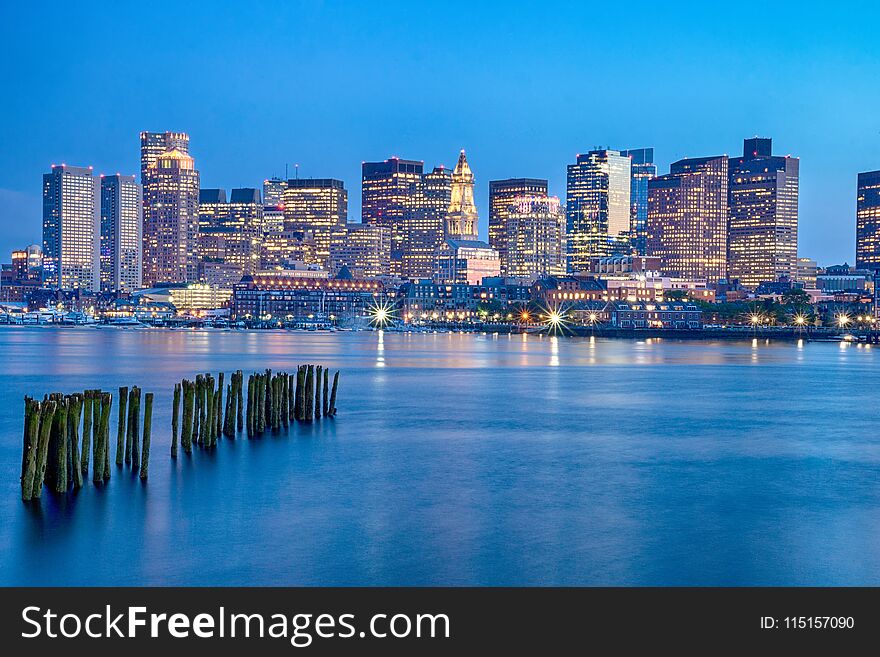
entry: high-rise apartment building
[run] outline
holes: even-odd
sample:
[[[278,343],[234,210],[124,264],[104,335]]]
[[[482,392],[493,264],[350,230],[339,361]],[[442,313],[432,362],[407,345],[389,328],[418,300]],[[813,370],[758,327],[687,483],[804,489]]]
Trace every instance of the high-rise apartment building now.
[[[229,213],[229,206],[225,189],[208,188],[210,189],[199,189],[199,231],[224,226],[227,220]]]
[[[630,229],[632,250],[637,254],[644,255],[646,251],[647,235],[647,221],[648,181],[657,176],[657,168],[654,162],[654,148],[648,148],[621,150],[621,155],[631,159],[631,198]]]
[[[754,290],[761,282],[774,282],[784,277],[795,281],[797,274],[799,168],[799,159],[788,156],[773,156],[771,150],[771,139],[758,137],[744,140],[743,157],[731,158],[729,166],[728,278],[738,280],[742,286]]]
[[[331,244],[343,234],[347,223],[348,197],[343,182],[336,179],[290,179],[283,196],[285,231],[310,233],[315,245],[315,263],[329,269]]]
[[[142,231],[143,227],[142,212],[142,189],[133,176],[115,175],[103,175],[100,180],[100,286],[102,291],[130,293],[142,287],[142,264],[141,259],[143,244]]]
[[[263,185],[263,203],[267,206],[273,206],[278,207],[283,204],[283,193],[287,186],[287,181],[276,177],[264,180]]]
[[[566,226],[569,272],[587,271],[592,257],[625,254],[631,252],[631,159],[617,151],[604,149],[578,155],[575,163],[568,166],[567,173]]]
[[[165,151],[154,158],[145,158],[142,154],[142,161],[149,161],[148,167],[142,172],[144,204],[144,232],[143,273],[144,283],[150,286],[164,282],[194,282],[198,280],[199,189],[199,173],[195,168],[194,160],[189,154],[175,147]]]
[[[51,172],[43,175],[43,271],[44,281],[47,286],[58,289],[78,289],[98,291],[100,286],[99,237],[100,202],[98,198],[99,183],[91,168],[62,165],[52,165]]]
[[[565,245],[565,214],[561,209],[558,197],[538,196],[521,196],[513,201],[509,206],[505,216],[504,253],[501,257],[501,275],[509,277],[530,277],[563,276],[566,272]]]
[[[507,256],[507,246],[506,241],[508,212],[520,197],[546,198],[548,194],[548,181],[543,179],[519,178],[512,178],[503,180],[489,181],[489,223],[488,227],[489,245],[497,251],[501,259],[503,273]]]
[[[671,165],[670,173],[650,180],[648,186],[647,255],[660,258],[662,271],[668,275],[686,278],[706,279],[712,283],[727,278],[728,156],[683,159]]]
[[[856,267],[862,269],[880,269],[880,171],[858,173],[857,186],[856,235]]]
[[[241,268],[242,274],[254,274],[259,268],[261,243],[263,238],[263,207],[260,190],[255,188],[240,188],[232,190],[228,207],[228,214],[224,225],[230,230],[226,240],[226,262],[230,262]]]

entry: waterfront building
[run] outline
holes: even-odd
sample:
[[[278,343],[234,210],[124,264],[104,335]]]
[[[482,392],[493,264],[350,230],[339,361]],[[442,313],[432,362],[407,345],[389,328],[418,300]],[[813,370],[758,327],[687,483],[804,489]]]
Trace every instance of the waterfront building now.
[[[143,244],[142,193],[141,186],[135,181],[135,177],[116,174],[102,176],[100,180],[100,288],[102,292],[118,292],[129,293],[140,288],[142,284],[142,264],[141,259]]]
[[[260,270],[285,269],[293,268],[294,263],[317,264],[316,248],[312,232],[295,231],[291,230],[265,235],[261,244]]]
[[[283,193],[287,186],[287,182],[279,177],[274,177],[263,181],[263,203],[268,206],[272,206],[279,207],[283,205]]]
[[[880,269],[880,170],[874,171],[859,173],[857,181],[856,236],[856,266],[865,269]]]
[[[502,278],[488,278],[475,285],[464,283],[447,284],[421,280],[407,283],[402,286],[400,292],[403,319],[408,322],[440,322],[501,319],[507,320],[511,313],[517,312],[531,300],[531,291],[528,285],[507,283]]]
[[[51,172],[43,175],[43,273],[46,286],[57,289],[78,289],[98,291],[100,283],[100,268],[98,244],[100,211],[99,190],[99,181],[93,174],[92,167],[79,167],[62,164],[52,166]]]
[[[674,277],[706,279],[712,284],[727,278],[727,232],[728,158],[723,156],[679,160],[672,164],[669,174],[649,180],[647,255],[660,258],[663,273]]]
[[[284,217],[285,231],[310,232],[316,248],[315,259],[318,265],[329,268],[331,244],[344,230],[347,222],[348,198],[343,182],[335,179],[291,179],[283,193]]]
[[[385,291],[381,282],[368,279],[354,279],[346,277],[329,278],[326,271],[294,270],[281,271],[259,272],[253,276],[246,276],[235,286],[231,303],[232,316],[237,319],[275,319],[306,323],[354,323],[361,320],[366,324],[371,310]]]
[[[743,157],[729,159],[728,278],[739,280],[744,288],[753,289],[763,282],[777,281],[780,277],[797,278],[798,199],[799,191],[799,159],[788,156],[774,156],[771,152],[771,139],[757,137],[744,140]]]
[[[165,133],[167,143],[173,147],[153,157],[152,152],[144,153],[144,135],[154,135],[158,133],[142,133],[142,163],[148,163],[142,174],[144,204],[143,255],[143,276],[145,284],[152,285],[158,282],[181,282],[196,281],[198,276],[199,190],[199,173],[196,169],[193,158],[185,151],[180,149],[181,145],[188,147],[188,137],[174,133]]]
[[[681,329],[698,330],[702,328],[702,312],[697,305],[682,302],[649,303],[614,302],[611,307],[610,316],[610,322],[613,327],[625,329]]]
[[[232,289],[216,287],[205,283],[196,282],[182,283],[163,284],[140,290],[131,295],[132,300],[138,303],[140,299],[147,299],[153,302],[170,304],[177,310],[181,312],[222,308],[227,306],[232,295]]]
[[[343,267],[347,267],[354,277],[359,278],[370,279],[389,276],[391,263],[391,232],[387,226],[358,223],[349,223],[343,238],[335,241],[331,248],[332,271],[338,271]]]
[[[502,262],[502,272],[507,258],[507,219],[511,206],[516,206],[517,199],[523,197],[544,198],[548,197],[548,181],[543,179],[521,178],[511,178],[502,180],[489,181],[489,223],[488,227],[489,245],[498,252]]]
[[[620,155],[631,158],[631,177],[630,194],[631,198],[630,227],[632,250],[637,254],[642,255],[646,254],[647,242],[648,181],[657,176],[657,168],[654,162],[654,148],[649,148],[622,150]]]
[[[567,167],[566,229],[569,272],[585,271],[591,257],[621,254],[628,254],[631,250],[631,160],[615,150],[602,149],[578,155],[575,163]]]
[[[538,196],[522,196],[514,199],[504,216],[504,234],[503,238],[504,252],[499,251],[501,275],[515,277],[542,277],[566,274],[565,243],[565,214],[561,210],[558,197]]]
[[[199,203],[198,207],[199,215],[199,231],[221,227],[226,223],[229,212],[229,206],[225,189],[210,188],[212,189],[199,189]]]
[[[829,266],[819,271],[817,278],[816,288],[826,293],[860,293],[868,291],[873,287],[874,278],[873,271],[849,266],[845,264]]]

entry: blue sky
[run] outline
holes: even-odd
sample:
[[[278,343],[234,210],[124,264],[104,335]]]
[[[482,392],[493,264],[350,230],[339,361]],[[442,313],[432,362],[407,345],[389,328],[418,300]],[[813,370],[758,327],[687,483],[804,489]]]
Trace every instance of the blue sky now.
[[[484,2],[168,2],[153,0],[139,3],[5,2],[0,10],[0,74],[5,92],[0,114],[0,260],[7,261],[10,249],[40,240],[41,176],[52,163],[92,164],[98,172],[137,173],[140,130],[188,131],[204,187],[257,186],[267,177],[299,163],[301,176],[342,177],[350,194],[350,217],[360,218],[360,162],[395,155],[453,166],[459,149],[465,148],[476,176],[482,233],[485,237],[488,180],[509,176],[549,177],[552,192],[564,198],[566,164],[593,146],[624,148],[653,146],[662,173],[679,157],[740,153],[742,138],[757,134],[773,137],[776,152],[801,157],[800,253],[826,263],[853,259],[856,173],[880,167],[880,41],[876,38],[880,10],[871,3],[780,2],[712,5],[705,3]]]

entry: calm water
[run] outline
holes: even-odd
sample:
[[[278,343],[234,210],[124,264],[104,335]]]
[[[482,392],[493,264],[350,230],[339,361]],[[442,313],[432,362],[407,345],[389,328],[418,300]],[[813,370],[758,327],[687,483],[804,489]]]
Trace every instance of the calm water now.
[[[647,342],[507,336],[352,333],[194,332],[4,327],[0,337],[0,584],[167,585],[447,585],[880,584],[880,418],[877,413],[880,348],[813,344]],[[115,468],[108,488],[90,485],[63,500],[45,491],[41,505],[29,508],[19,500],[22,395],[134,384],[156,393],[151,468],[147,485]],[[342,368],[338,419],[292,429],[288,435],[222,441],[215,451],[169,460],[172,382],[198,371],[288,369],[304,361]]]

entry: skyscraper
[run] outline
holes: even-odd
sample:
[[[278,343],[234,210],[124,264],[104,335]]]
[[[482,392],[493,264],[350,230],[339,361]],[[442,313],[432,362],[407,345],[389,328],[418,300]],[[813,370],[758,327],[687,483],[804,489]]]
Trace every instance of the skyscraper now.
[[[226,223],[229,213],[229,206],[225,189],[208,188],[210,189],[199,189],[199,228],[202,230],[219,227]]]
[[[193,282],[198,280],[199,188],[199,172],[195,169],[193,157],[176,148],[160,153],[143,173],[144,185],[144,250],[143,259],[144,283],[151,286],[161,282]]]
[[[586,271],[592,257],[630,253],[631,249],[630,217],[631,211],[631,160],[614,150],[596,150],[583,154],[579,154],[575,163],[568,166],[566,211],[567,221],[568,268],[571,272]]]
[[[441,165],[433,168],[431,172],[423,174],[417,189],[415,207],[404,221],[404,238],[401,258],[400,275],[413,280],[428,279],[433,276],[436,262],[436,254],[444,239],[446,215],[450,205],[452,192],[452,172]]]
[[[503,239],[506,249],[501,258],[501,275],[513,277],[535,277],[560,276],[566,274],[565,245],[565,214],[561,211],[559,197],[535,196],[522,196],[517,198],[509,205],[505,218],[505,234]]]
[[[763,281],[775,282],[783,276],[795,281],[797,273],[799,159],[787,156],[772,156],[770,138],[744,139],[743,157],[731,159],[729,167],[729,189],[728,278],[738,279],[745,288],[754,289]]]
[[[280,206],[283,202],[283,193],[287,186],[287,182],[280,178],[274,177],[263,181],[263,203],[268,206]]]
[[[140,288],[142,284],[142,264],[141,260],[143,243],[142,234],[143,225],[142,214],[142,189],[133,176],[125,176],[117,174],[101,176],[100,259],[100,286],[102,291],[113,292],[120,291],[129,293]]]
[[[331,247],[334,271],[338,271],[345,266],[356,278],[375,278],[388,275],[390,270],[391,246],[390,229],[384,226],[359,223],[348,223],[346,229],[345,239],[337,240]]]
[[[98,181],[93,175],[92,168],[63,165],[52,165],[51,172],[43,175],[43,272],[45,285],[53,288],[98,291],[100,283],[100,270],[98,240],[99,230],[99,218]]]
[[[452,173],[451,199],[446,218],[446,238],[458,240],[478,240],[478,215],[474,200],[474,176],[469,166],[464,149],[462,148],[455,168]]]
[[[727,277],[728,167],[727,155],[683,160],[673,163],[669,174],[657,177],[648,182],[647,256],[659,256],[663,272],[670,275],[716,282]]]
[[[242,274],[254,274],[259,268],[260,252],[263,235],[263,207],[260,190],[255,188],[240,188],[231,190],[230,201],[228,205],[228,214],[224,224],[229,230],[226,240],[226,262],[232,263],[241,268]]]
[[[503,273],[507,256],[506,236],[507,232],[507,218],[510,207],[516,204],[517,200],[521,197],[546,198],[548,194],[548,181],[543,179],[517,178],[489,181],[489,224],[488,228],[489,244],[498,252],[501,259]]]
[[[316,262],[325,268],[329,268],[331,243],[343,234],[347,221],[348,196],[342,181],[335,179],[290,179],[283,196],[285,231],[310,233],[315,245]]]
[[[880,171],[858,173],[857,187],[856,244],[856,267],[864,269],[880,269]]]
[[[391,234],[391,265],[393,274],[406,276],[404,261],[410,248],[410,237],[413,229],[412,221],[415,217],[418,190],[423,174],[423,162],[393,157],[381,162],[363,162],[362,167],[362,223],[386,227]]]
[[[622,150],[620,155],[631,158],[631,199],[630,228],[632,250],[639,255],[644,255],[646,251],[647,229],[648,181],[657,176],[657,168],[654,162],[654,155],[653,148]]]

